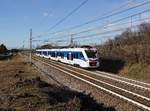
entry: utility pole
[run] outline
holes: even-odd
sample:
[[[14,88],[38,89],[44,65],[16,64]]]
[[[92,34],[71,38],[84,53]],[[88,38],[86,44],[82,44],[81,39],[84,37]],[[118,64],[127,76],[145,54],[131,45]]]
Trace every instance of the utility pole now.
[[[22,46],[23,49],[22,50],[24,51],[24,42],[26,41],[23,41],[23,48]]]
[[[71,34],[70,42],[70,46],[73,47],[74,47],[73,36],[73,34]]]
[[[30,29],[30,48],[29,61],[31,65],[32,62],[32,29]]]
[[[131,16],[131,22],[130,20],[131,24],[130,22],[131,26],[131,31],[132,29],[133,22],[132,24],[132,22],[133,16]]]

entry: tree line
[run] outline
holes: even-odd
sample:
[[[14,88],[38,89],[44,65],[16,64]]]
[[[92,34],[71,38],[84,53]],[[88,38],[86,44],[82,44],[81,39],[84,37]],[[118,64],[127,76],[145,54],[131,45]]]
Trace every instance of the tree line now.
[[[105,42],[104,44],[97,47],[98,48],[98,52],[101,57],[103,57],[116,58],[121,59],[128,63],[143,63],[150,64],[150,23],[142,23],[138,28],[133,30],[134,29],[128,29],[121,34],[116,36],[114,39],[111,39]]]
[[[6,53],[8,50],[4,44],[1,44],[0,47],[0,54]]]

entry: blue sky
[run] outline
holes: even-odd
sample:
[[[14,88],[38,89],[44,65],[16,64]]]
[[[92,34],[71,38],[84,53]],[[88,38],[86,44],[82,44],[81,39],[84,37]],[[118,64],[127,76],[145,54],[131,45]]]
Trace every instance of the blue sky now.
[[[2,43],[6,44],[9,48],[22,47],[24,39],[26,48],[28,44],[27,40],[29,39],[29,29],[32,28],[33,30],[33,36],[36,36],[46,32],[51,32],[57,31],[69,27],[80,24],[97,17],[101,16],[101,15],[114,9],[127,2],[127,0],[90,0],[83,6],[71,16],[68,18],[62,23],[52,30],[48,31],[48,29],[65,16],[82,2],[85,0],[0,0],[0,44]],[[71,33],[86,29],[86,28],[91,27],[102,24],[103,21],[99,21],[98,23],[92,24],[88,26],[83,27],[79,29],[71,31],[69,32]],[[134,13],[139,10],[129,12],[123,15],[116,16],[115,19],[122,17],[134,12]],[[52,37],[53,35],[46,36],[48,35],[46,35],[39,39],[44,40],[44,39]],[[144,1],[145,0],[134,0],[134,2],[132,3],[136,3]],[[140,9],[145,10],[145,6]],[[39,43],[38,43],[34,45],[41,44]],[[83,42],[85,42],[84,39]]]

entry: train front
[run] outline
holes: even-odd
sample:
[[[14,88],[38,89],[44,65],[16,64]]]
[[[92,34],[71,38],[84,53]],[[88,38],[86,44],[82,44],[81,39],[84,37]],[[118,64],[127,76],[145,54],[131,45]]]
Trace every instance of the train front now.
[[[94,48],[89,48],[91,49],[86,49],[85,52],[87,56],[88,60],[87,63],[88,61],[88,67],[91,68],[98,68],[99,66],[99,60],[97,56],[97,50]]]

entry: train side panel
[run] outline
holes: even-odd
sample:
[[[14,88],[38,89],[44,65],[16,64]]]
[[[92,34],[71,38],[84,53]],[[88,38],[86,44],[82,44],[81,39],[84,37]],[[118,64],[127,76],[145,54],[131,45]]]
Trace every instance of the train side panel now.
[[[92,59],[90,55],[90,59],[87,52],[82,48],[70,48],[68,49],[41,49],[36,51],[36,55],[42,57],[46,58],[50,58],[50,59],[62,62],[68,64],[78,66],[84,68],[95,68],[99,67],[99,62],[97,60],[96,56],[92,56],[94,57]]]

